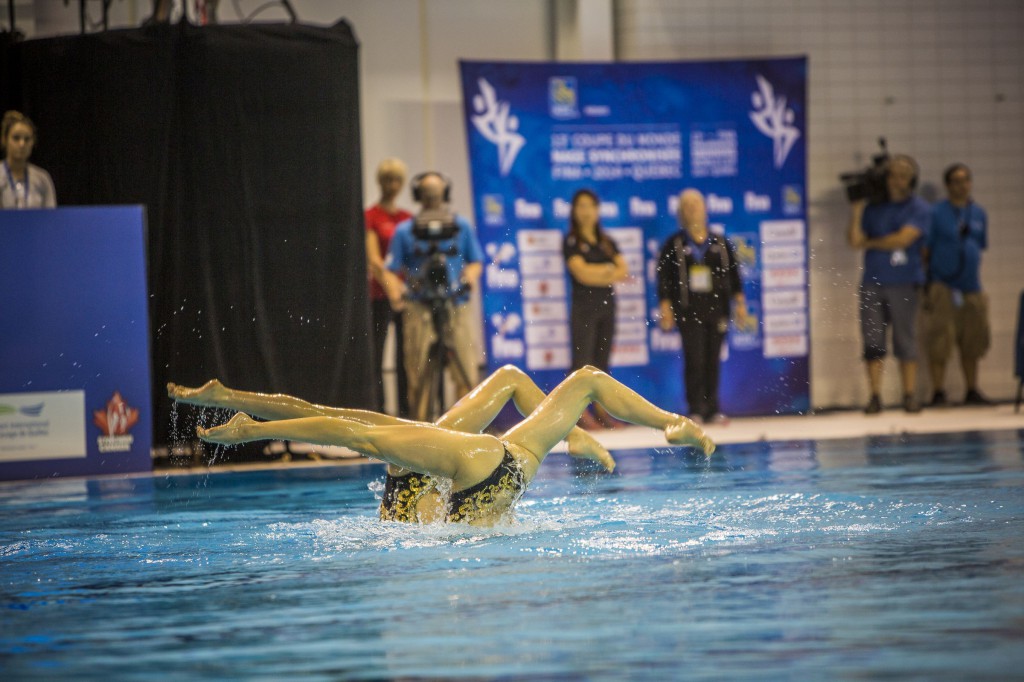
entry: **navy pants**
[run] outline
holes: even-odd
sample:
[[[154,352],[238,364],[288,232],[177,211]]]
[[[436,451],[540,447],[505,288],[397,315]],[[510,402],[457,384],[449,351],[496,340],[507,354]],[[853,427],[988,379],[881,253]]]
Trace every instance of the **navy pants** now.
[[[719,411],[718,398],[721,347],[728,329],[728,318],[722,318],[710,321],[690,319],[676,320],[682,336],[684,367],[683,374],[689,413],[708,420]]]

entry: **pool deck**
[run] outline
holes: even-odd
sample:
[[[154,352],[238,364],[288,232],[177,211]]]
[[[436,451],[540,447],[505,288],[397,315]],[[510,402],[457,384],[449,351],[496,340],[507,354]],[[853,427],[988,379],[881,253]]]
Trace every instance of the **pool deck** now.
[[[904,433],[941,433],[1017,429],[1024,429],[1024,408],[1016,414],[1012,403],[981,407],[957,407],[926,409],[916,414],[909,414],[900,409],[888,409],[876,415],[865,415],[860,411],[844,410],[817,414],[735,418],[724,424],[705,425],[705,429],[718,444],[770,441],[841,439],[880,435],[896,435]],[[618,430],[595,432],[595,436],[610,450],[663,445],[664,441],[659,432],[645,428],[633,426]]]

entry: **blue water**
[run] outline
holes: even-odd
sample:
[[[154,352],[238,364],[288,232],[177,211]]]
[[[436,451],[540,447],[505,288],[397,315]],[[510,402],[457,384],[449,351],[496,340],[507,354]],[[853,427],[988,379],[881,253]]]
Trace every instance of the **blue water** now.
[[[1024,431],[723,446],[711,462],[677,449],[618,452],[619,469],[609,476],[555,453],[525,496],[512,523],[492,529],[383,523],[375,518],[382,468],[375,464],[204,475],[0,485],[0,679],[394,679],[411,678],[666,679],[1020,679],[1024,673]]]

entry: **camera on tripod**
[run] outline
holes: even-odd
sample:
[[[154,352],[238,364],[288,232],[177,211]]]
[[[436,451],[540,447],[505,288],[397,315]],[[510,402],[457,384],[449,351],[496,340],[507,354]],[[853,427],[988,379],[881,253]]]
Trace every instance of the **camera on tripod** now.
[[[870,203],[882,203],[888,200],[887,174],[890,155],[887,149],[886,139],[882,137],[878,140],[882,152],[873,156],[871,165],[860,171],[844,173],[839,176],[840,180],[844,183],[848,199],[851,202],[866,200]]]
[[[427,258],[425,264],[410,280],[410,288],[420,300],[431,303],[448,301],[459,295],[461,288],[453,289],[449,278],[447,260],[449,256],[456,256],[460,253],[453,239],[459,234],[459,228],[452,213],[444,211],[424,211],[414,219],[413,234],[416,240],[414,251],[416,255]],[[442,247],[442,242],[448,241],[447,245]]]

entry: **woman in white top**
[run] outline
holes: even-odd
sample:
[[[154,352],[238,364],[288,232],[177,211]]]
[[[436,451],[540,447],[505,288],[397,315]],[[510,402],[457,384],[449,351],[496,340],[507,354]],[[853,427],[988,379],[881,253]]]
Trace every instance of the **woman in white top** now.
[[[0,171],[0,208],[7,209],[42,208],[56,208],[56,199],[54,184],[49,174],[41,168],[29,162],[36,139],[36,127],[28,117],[21,113],[13,110],[5,113],[0,126],[0,151],[4,155],[3,167]]]

